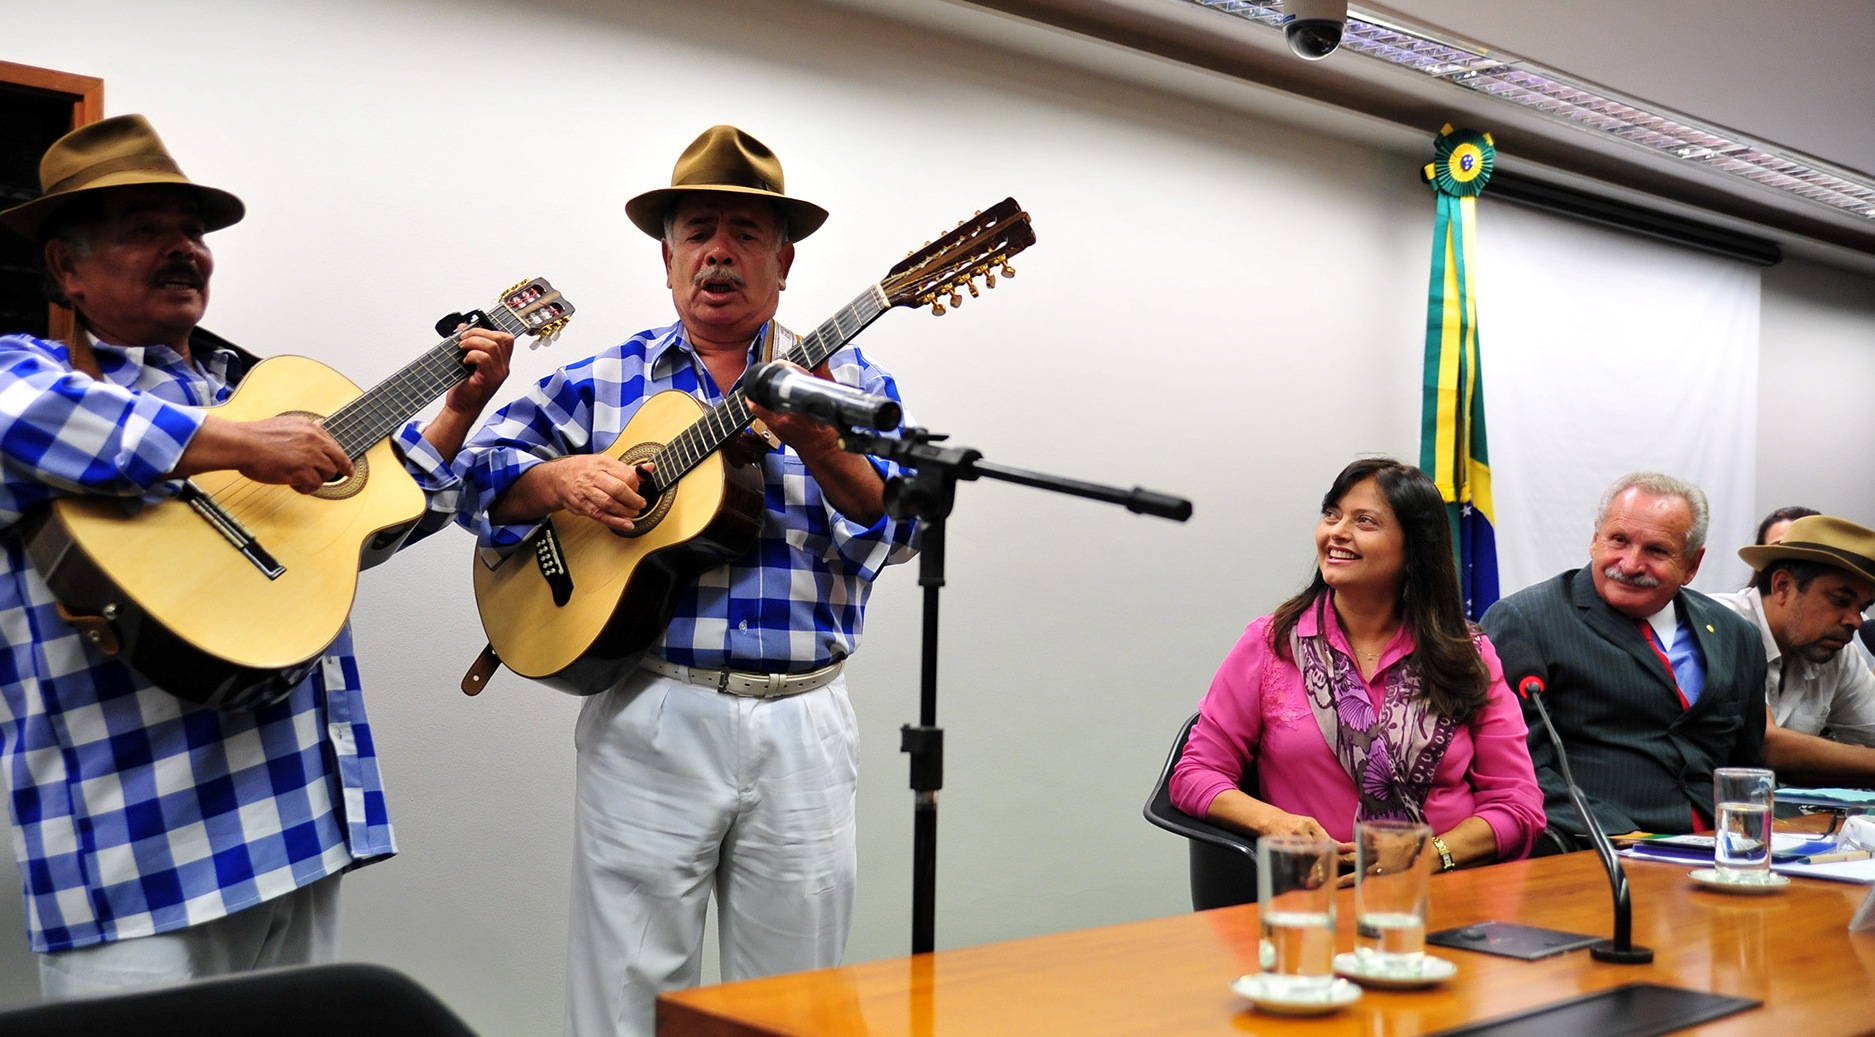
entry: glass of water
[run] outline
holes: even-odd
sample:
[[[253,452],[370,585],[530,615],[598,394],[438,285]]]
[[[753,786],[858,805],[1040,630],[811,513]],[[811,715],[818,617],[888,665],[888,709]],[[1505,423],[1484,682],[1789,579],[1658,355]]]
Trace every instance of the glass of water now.
[[[1721,881],[1749,884],[1762,884],[1770,882],[1771,840],[1775,779],[1772,770],[1759,768],[1722,768],[1714,771],[1714,795],[1717,813],[1717,827],[1715,843],[1715,869]]]
[[[1295,995],[1326,989],[1334,982],[1333,967],[1336,918],[1337,852],[1333,841],[1293,835],[1261,837],[1257,844],[1259,913],[1262,935],[1274,948],[1274,962],[1268,972],[1284,981]]]
[[[1390,974],[1414,973],[1423,965],[1432,855],[1432,829],[1426,824],[1400,820],[1357,821],[1355,828],[1356,866],[1355,905],[1357,928],[1356,953],[1366,971]]]

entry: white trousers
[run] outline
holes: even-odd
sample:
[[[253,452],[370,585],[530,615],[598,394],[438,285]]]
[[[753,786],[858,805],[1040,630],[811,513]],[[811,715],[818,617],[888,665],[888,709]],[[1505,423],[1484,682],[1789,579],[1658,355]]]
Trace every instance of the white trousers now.
[[[339,948],[339,875],[335,875],[238,912],[177,931],[119,940],[39,956],[42,995],[48,1001],[128,991],[279,966],[336,962]]]
[[[722,975],[726,981],[839,965],[850,930],[857,869],[855,810],[858,752],[856,723],[843,677],[818,690],[773,701],[741,698],[637,671],[617,688],[586,700],[577,727],[576,801],[566,1031],[577,1037],[652,1037],[656,994],[698,984],[708,898],[716,894]]]

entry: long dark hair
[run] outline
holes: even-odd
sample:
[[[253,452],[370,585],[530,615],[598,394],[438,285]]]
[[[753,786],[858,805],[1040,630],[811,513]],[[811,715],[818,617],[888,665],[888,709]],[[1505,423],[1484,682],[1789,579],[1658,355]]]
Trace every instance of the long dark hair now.
[[[1779,522],[1793,521],[1799,518],[1820,515],[1820,511],[1804,506],[1786,506],[1778,509],[1765,516],[1757,528],[1754,545],[1763,546],[1770,528]]]
[[[1324,513],[1338,505],[1354,486],[1372,477],[1400,523],[1404,536],[1404,580],[1400,597],[1404,622],[1415,640],[1414,662],[1418,666],[1431,712],[1467,724],[1488,699],[1489,673],[1472,638],[1458,583],[1447,510],[1438,488],[1422,470],[1387,457],[1357,459],[1342,470],[1321,502]],[[1272,647],[1290,662],[1289,639],[1303,612],[1325,596],[1329,589],[1318,566],[1308,587],[1281,605],[1273,614]]]

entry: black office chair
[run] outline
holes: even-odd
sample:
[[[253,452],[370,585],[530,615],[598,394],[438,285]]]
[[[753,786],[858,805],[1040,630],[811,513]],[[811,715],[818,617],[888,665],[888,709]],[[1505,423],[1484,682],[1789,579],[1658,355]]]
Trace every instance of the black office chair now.
[[[1169,791],[1170,778],[1183,752],[1198,715],[1194,713],[1179,731],[1152,794],[1142,813],[1154,825],[1189,839],[1191,897],[1194,911],[1254,902],[1257,896],[1255,845],[1254,837],[1185,813],[1172,804]],[[1239,784],[1254,796],[1257,784],[1254,771],[1248,768]]]
[[[12,1037],[148,1037],[152,1034],[187,1034],[192,1037],[331,1037],[335,1034],[394,1037],[476,1037],[473,1031],[435,997],[407,976],[383,966],[350,963],[275,969],[136,992],[40,1004],[0,1013],[0,1034]]]

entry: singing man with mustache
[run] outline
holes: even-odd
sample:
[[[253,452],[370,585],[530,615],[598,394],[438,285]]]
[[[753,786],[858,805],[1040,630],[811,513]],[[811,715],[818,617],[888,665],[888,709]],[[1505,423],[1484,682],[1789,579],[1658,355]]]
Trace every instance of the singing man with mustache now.
[[[1712,771],[1722,766],[1761,766],[1765,733],[1765,653],[1756,629],[1724,605],[1688,587],[1704,555],[1709,510],[1704,492],[1688,482],[1659,473],[1639,472],[1619,478],[1601,497],[1588,564],[1502,599],[1489,609],[1480,623],[1497,649],[1512,687],[1535,675],[1548,687],[1546,704],[1568,753],[1570,768],[1607,833],[1710,831],[1714,815]],[[1551,743],[1532,707],[1526,703],[1531,755],[1544,790],[1554,849],[1585,848],[1588,839],[1567,794]]]
[[[856,873],[857,728],[842,666],[859,644],[870,585],[886,565],[912,557],[914,524],[885,514],[883,484],[899,468],[842,450],[837,431],[799,416],[753,409],[779,441],[742,434],[729,450],[737,462],[758,466],[763,498],[755,542],[738,556],[678,585],[669,625],[615,685],[585,699],[575,733],[576,785],[567,1032],[585,1037],[653,1034],[655,994],[699,982],[707,901],[716,898],[722,977],[732,980],[839,964],[851,925]],[[735,390],[749,367],[787,344],[774,316],[799,241],[821,226],[827,211],[785,193],[780,160],[743,130],[721,124],[704,132],[679,156],[669,186],[632,197],[624,211],[639,231],[662,242],[663,273],[678,317],[555,373],[491,418],[466,446],[462,463],[485,556],[513,550],[546,516],[564,512],[629,533],[645,505],[641,470],[605,453],[652,395],[676,389],[711,407]],[[817,374],[896,400],[894,379],[850,345],[833,353]]]

